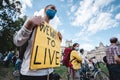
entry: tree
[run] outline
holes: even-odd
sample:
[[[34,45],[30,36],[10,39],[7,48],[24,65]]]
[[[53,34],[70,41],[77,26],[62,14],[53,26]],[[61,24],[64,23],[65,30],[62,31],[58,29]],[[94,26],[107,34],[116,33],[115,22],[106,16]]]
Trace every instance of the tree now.
[[[15,45],[14,47],[13,40],[13,36],[15,32],[16,31],[20,29],[20,28],[23,24],[26,18],[27,17],[21,18],[18,16],[21,14],[21,10],[20,10],[22,6],[21,5],[20,1],[14,0],[0,0],[0,52],[1,52],[5,53],[4,52],[9,50],[14,49]]]

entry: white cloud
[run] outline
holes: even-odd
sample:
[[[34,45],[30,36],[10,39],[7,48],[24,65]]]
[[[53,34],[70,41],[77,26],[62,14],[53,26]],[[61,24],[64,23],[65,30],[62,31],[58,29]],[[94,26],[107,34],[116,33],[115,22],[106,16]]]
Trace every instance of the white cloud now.
[[[117,15],[115,20],[113,13],[112,15],[112,11],[114,11],[114,9],[112,8],[116,8],[115,11],[118,7],[118,6],[116,7],[110,7],[110,4],[115,0],[83,0],[81,1],[80,2],[79,6],[76,11],[75,13],[74,11],[74,15],[73,18],[74,18],[71,23],[74,26],[82,27],[82,29],[79,33],[80,38],[81,37],[85,37],[83,36],[87,37],[85,39],[91,35],[97,33],[97,32],[102,30],[106,30],[113,27],[117,27],[119,23],[116,19],[120,19],[119,18],[120,15]],[[106,11],[104,10],[105,8],[106,10]],[[72,6],[71,7],[72,9]],[[71,12],[71,9],[70,10]]]
[[[26,9],[26,5],[24,4],[22,4],[21,13],[20,17],[23,17],[25,14]]]
[[[65,44],[66,40],[64,39],[62,39],[61,47],[62,46],[67,46],[65,45],[66,43]]]
[[[115,19],[120,20],[120,13],[118,13],[115,17]]]
[[[56,30],[59,25],[63,25],[62,24],[58,16],[54,16],[56,17],[50,21],[50,23]]]
[[[76,10],[77,6],[73,5],[70,10],[70,12],[74,12]]]
[[[43,18],[44,14],[44,9],[42,9],[39,11],[34,12],[34,16],[42,16]]]
[[[62,2],[64,2],[64,0],[59,0]]]
[[[32,5],[32,0],[19,0],[22,4],[21,13],[23,13],[19,16],[22,17],[25,15],[26,7],[30,7],[31,9]]]
[[[72,24],[75,26],[85,26],[85,24],[89,24],[88,23],[91,19],[92,18],[97,15],[100,11],[101,8],[109,4],[109,2],[110,4],[112,0],[84,0],[82,1],[81,1],[78,9],[75,14],[74,13],[75,18]]]
[[[72,3],[74,1],[72,0],[66,0],[69,2],[67,3]]]
[[[116,34],[112,37],[117,37],[120,42],[120,34]]]
[[[64,29],[63,29],[59,31],[62,32],[60,33],[64,34]]]
[[[68,11],[66,12],[69,17],[70,15],[72,14]]]
[[[115,1],[113,0],[92,0],[96,3],[93,5],[95,5],[102,8],[109,5],[110,3],[111,5],[111,2]]]
[[[91,33],[92,34],[93,34],[101,30],[105,30],[109,28],[114,27],[118,24],[116,21],[117,20],[112,19],[112,14],[108,13],[101,13],[94,19],[95,18],[91,19],[91,21],[88,26],[87,32]]]
[[[116,11],[120,9],[120,5],[111,5],[109,11],[111,12]]]
[[[86,43],[84,44],[80,44],[80,48],[82,48],[88,51],[90,51],[90,50],[94,49],[95,45],[94,47],[92,44]]]
[[[58,26],[62,24],[58,16],[56,14],[55,17],[50,21],[50,25],[52,25],[54,29],[57,29]],[[39,10],[41,11],[36,11],[34,14],[34,16],[42,16],[43,18],[44,14],[44,9]]]
[[[29,7],[32,7],[32,0],[21,0],[23,4],[24,4]]]
[[[72,25],[77,26],[85,26],[85,25],[88,21],[93,15],[93,14],[97,12],[97,8],[93,6],[91,5],[93,5],[92,2],[94,0],[85,0],[83,1],[82,2],[81,0],[80,5],[78,9],[75,13],[75,15],[74,13],[75,18],[72,24]]]

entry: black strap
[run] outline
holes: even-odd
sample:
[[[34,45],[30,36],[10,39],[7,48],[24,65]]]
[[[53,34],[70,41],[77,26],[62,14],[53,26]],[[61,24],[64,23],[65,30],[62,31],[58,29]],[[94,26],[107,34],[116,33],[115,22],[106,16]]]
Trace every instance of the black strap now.
[[[71,62],[77,58],[72,58],[74,59],[70,60],[70,62]]]
[[[19,57],[22,61],[23,60],[24,54],[28,45],[28,42],[32,36],[32,34],[34,30],[34,27],[28,39],[23,45],[19,47]]]

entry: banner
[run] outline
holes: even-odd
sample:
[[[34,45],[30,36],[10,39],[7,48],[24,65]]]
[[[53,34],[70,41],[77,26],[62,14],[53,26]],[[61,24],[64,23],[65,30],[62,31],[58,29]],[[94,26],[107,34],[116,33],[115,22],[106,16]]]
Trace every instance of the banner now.
[[[37,27],[35,36],[34,41],[32,52],[32,54],[30,64],[30,69],[34,70],[35,69],[41,69],[45,68],[58,67],[60,66],[60,43],[61,43],[58,36],[58,32],[54,29],[48,24],[45,22],[43,26],[39,26]]]

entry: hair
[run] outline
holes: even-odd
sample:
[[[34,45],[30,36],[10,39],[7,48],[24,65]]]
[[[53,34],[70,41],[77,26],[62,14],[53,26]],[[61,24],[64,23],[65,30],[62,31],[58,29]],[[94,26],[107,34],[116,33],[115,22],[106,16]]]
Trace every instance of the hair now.
[[[45,8],[45,12],[49,6],[51,6],[55,7],[55,5],[51,4],[47,5]]]
[[[120,41],[118,41],[117,44],[120,48]]]
[[[103,60],[107,65],[107,59],[105,55],[103,58]]]
[[[113,37],[111,38],[110,39],[110,43],[117,43],[118,39],[119,38]]]
[[[83,53],[84,51],[84,49],[80,49],[80,53]]]
[[[72,47],[72,50],[75,50],[74,47],[80,44],[77,43],[74,43]]]

